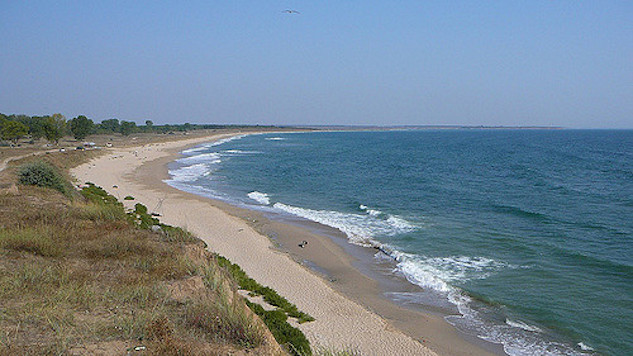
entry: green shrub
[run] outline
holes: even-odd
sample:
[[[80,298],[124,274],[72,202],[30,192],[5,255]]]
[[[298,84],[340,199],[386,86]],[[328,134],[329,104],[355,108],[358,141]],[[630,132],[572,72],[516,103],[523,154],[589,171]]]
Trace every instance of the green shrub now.
[[[136,199],[132,196],[128,195],[129,196],[124,197],[124,200],[134,200]]]
[[[161,223],[159,226],[161,227],[163,234],[165,240],[169,242],[195,243],[201,241],[188,231],[181,228]]]
[[[19,180],[20,183],[26,185],[33,185],[57,190],[66,195],[70,194],[70,183],[66,181],[55,167],[43,161],[29,163],[21,166],[18,172]]]
[[[81,193],[85,198],[94,203],[101,204],[108,204],[117,205],[122,207],[122,205],[117,199],[117,198],[109,194],[103,189],[97,186],[92,183],[86,183],[86,186],[82,188]]]
[[[284,346],[289,350],[291,354],[299,356],[306,356],[311,355],[311,350],[309,342],[303,333],[298,329],[290,325],[287,321],[287,315],[281,310],[274,310],[266,311],[261,305],[247,301],[247,304],[251,309],[255,313],[259,316],[271,332],[279,344]]]
[[[153,225],[159,225],[159,220],[151,216],[148,212],[147,207],[142,204],[138,203],[135,206],[135,210],[131,213],[136,219],[137,223],[141,229],[145,229],[147,230],[151,229]]]
[[[247,290],[257,295],[262,295],[266,302],[281,309],[288,314],[288,316],[296,318],[299,323],[309,322],[314,320],[314,318],[307,314],[298,310],[296,306],[288,301],[271,288],[263,286],[251,278],[237,265],[232,263],[224,257],[216,255],[218,263],[221,267],[225,267],[237,282],[241,289]]]

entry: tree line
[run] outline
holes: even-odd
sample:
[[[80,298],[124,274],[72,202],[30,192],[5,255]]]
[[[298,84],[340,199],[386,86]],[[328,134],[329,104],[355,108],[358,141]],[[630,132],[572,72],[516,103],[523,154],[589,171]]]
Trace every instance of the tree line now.
[[[156,125],[150,120],[146,120],[144,125],[138,125],[132,121],[120,121],[116,118],[103,120],[97,123],[83,115],[67,120],[63,115],[58,113],[44,116],[13,115],[7,115],[0,113],[0,139],[17,144],[18,140],[28,137],[34,142],[43,138],[56,145],[63,136],[71,135],[77,140],[82,140],[92,134],[121,134],[125,136],[135,133],[158,133],[167,134],[175,132],[183,132],[202,129],[216,129],[232,127],[238,127],[231,125],[201,124],[170,124]]]

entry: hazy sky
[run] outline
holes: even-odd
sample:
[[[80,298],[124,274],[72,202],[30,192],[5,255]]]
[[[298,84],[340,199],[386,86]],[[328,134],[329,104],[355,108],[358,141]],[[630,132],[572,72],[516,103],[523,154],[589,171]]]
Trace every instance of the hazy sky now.
[[[341,1],[116,1],[34,1],[0,0],[0,113],[42,114],[60,112],[69,118],[83,113],[97,121],[113,117],[141,122],[149,118],[156,123],[369,124],[561,125],[568,127],[602,127],[633,128],[633,1]],[[297,9],[301,14],[282,14],[285,9]]]

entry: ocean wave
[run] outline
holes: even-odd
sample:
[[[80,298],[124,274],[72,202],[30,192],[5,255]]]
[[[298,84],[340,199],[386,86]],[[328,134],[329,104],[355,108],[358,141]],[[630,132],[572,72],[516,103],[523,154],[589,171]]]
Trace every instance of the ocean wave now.
[[[593,351],[595,350],[591,347],[587,345],[582,342],[579,342],[577,345],[582,349],[580,350],[589,351]]]
[[[233,136],[215,141],[209,144],[209,147],[213,147],[221,145],[228,142],[240,139],[248,135],[244,134],[243,135],[239,135]]]
[[[453,283],[464,283],[470,280],[477,279],[485,279],[491,274],[505,268],[515,268],[515,266],[483,257],[456,256],[440,257],[427,257],[404,253],[382,246],[381,251],[386,252],[396,260],[398,269],[402,272],[409,281],[420,286],[433,289],[437,291],[447,293],[457,291],[451,284]],[[461,299],[456,299],[454,304],[458,304]]]
[[[221,162],[219,153],[212,152],[210,153],[205,153],[187,157],[178,159],[177,162],[186,164],[189,163],[199,163],[206,162],[216,164]]]
[[[484,340],[502,345],[505,352],[511,356],[530,356],[535,355],[558,356],[587,356],[586,350],[582,349],[578,350],[570,345],[566,345],[551,339],[539,328],[521,321],[514,321],[506,319],[504,324],[496,322],[485,316],[476,308],[472,304],[473,300],[462,292],[455,290],[450,293],[449,299],[456,304],[461,315],[445,317],[447,321],[475,335]]]
[[[170,181],[183,182],[191,182],[208,175],[211,173],[207,164],[203,163],[199,163],[193,165],[177,168],[179,169],[170,170],[169,173],[171,177]]]
[[[235,149],[229,149],[231,150],[226,150],[222,151],[222,153],[235,154],[259,154],[262,152],[256,151],[247,151]]]
[[[206,143],[192,148],[181,151],[182,154],[187,155],[198,152],[208,149],[212,147],[218,146],[231,141],[243,138],[244,137],[248,135],[244,134],[243,135],[239,135],[233,136],[215,141],[210,143]]]
[[[268,194],[259,192],[258,191],[254,191],[247,194],[248,197],[264,205],[268,205],[270,204],[270,200]]]
[[[359,209],[360,209],[368,213],[369,215],[374,216],[378,216],[382,214],[382,212],[378,210],[372,209],[371,210],[368,206],[361,204],[360,206],[359,204]]]
[[[383,217],[370,215],[369,213],[365,214],[342,213],[337,211],[317,210],[307,209],[288,205],[278,202],[272,206],[279,210],[335,228],[346,234],[350,242],[363,246],[374,246],[378,243],[374,240],[374,236],[378,235],[391,236],[416,230],[418,227],[404,219],[391,215],[387,215]]]
[[[475,279],[483,279],[498,271],[507,268],[519,268],[513,265],[483,257],[456,256],[440,257],[426,257],[401,252],[385,244],[377,246],[382,254],[388,255],[396,261],[396,269],[402,273],[408,281],[423,288],[433,290],[445,296],[449,302],[456,306],[461,315],[447,317],[448,321],[473,334],[485,340],[503,345],[504,351],[511,356],[544,355],[559,356],[586,356],[588,350],[579,346],[581,350],[548,339],[543,336],[542,329],[524,322],[506,319],[505,324],[499,324],[482,315],[478,308],[473,305],[473,299],[462,290],[452,285]]]
[[[530,325],[521,321],[515,321],[508,319],[505,320],[506,324],[512,327],[520,328],[524,330],[539,333],[543,332],[542,331],[542,329],[532,325]]]
[[[280,137],[272,137],[268,138],[265,138],[265,140],[270,140],[277,141],[286,140],[286,138]]]
[[[193,153],[199,152],[209,148],[210,146],[207,144],[199,146],[198,146],[188,149],[181,151],[181,154],[187,155]]]

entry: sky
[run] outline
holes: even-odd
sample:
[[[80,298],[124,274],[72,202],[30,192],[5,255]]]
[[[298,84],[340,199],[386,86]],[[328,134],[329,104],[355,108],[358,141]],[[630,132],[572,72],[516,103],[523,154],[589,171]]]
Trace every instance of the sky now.
[[[110,118],[155,123],[208,123],[310,125],[446,125],[562,126],[573,128],[633,128],[633,1],[301,1],[297,0],[275,1],[34,1],[0,0],[0,113],[38,115],[59,112],[70,118],[83,114],[96,121]],[[287,9],[297,10],[299,14],[282,12]]]

